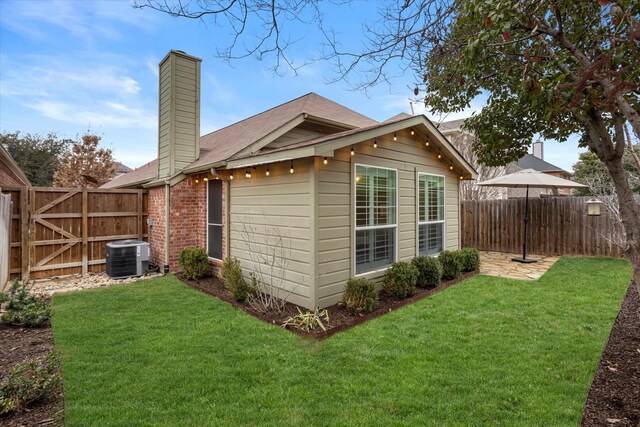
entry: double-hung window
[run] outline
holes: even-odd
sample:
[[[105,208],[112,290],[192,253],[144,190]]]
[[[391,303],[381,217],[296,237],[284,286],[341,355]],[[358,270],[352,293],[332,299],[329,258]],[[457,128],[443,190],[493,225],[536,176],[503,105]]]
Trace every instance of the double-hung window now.
[[[420,256],[439,254],[444,248],[444,228],[445,200],[444,177],[419,173],[418,175],[419,193],[419,203],[418,222],[419,232],[418,251]]]
[[[222,259],[222,180],[209,180],[207,190],[207,248],[209,256],[216,259]]]
[[[361,274],[382,269],[395,261],[396,255],[397,227],[397,174],[396,170],[360,165],[356,165],[355,194],[355,264],[356,274]]]

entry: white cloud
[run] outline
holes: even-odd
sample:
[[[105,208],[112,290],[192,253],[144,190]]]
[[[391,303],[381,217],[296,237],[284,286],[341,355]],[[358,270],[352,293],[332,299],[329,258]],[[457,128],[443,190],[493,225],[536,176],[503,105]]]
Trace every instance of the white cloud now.
[[[94,105],[80,105],[56,101],[41,100],[32,103],[26,104],[26,106],[39,112],[46,117],[54,120],[81,125],[108,127],[153,129],[157,129],[157,118],[156,113],[137,108],[132,108],[116,102],[100,102]]]
[[[147,31],[153,30],[158,18],[154,15],[134,10],[128,2],[116,1],[100,2],[58,1],[43,2],[39,1],[4,1],[2,6],[5,10],[0,19],[0,24],[14,32],[35,40],[44,41],[51,35],[50,29],[42,28],[49,26],[66,33],[89,44],[98,39],[118,40],[122,39],[122,32],[121,25],[125,24]]]

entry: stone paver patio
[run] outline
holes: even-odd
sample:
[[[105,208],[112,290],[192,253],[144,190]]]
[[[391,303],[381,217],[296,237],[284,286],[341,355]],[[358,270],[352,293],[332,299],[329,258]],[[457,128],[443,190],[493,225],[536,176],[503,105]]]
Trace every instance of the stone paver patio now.
[[[513,254],[497,252],[480,251],[480,274],[514,279],[527,280],[538,280],[560,257],[542,256],[529,256],[527,257],[538,261],[534,263],[526,264],[515,262],[510,259],[519,257],[523,254]]]

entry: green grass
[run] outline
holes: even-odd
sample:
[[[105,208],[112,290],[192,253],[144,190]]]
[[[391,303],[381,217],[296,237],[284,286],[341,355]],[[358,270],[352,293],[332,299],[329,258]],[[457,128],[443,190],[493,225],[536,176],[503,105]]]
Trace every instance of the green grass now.
[[[66,423],[70,426],[111,425],[338,425],[359,426],[382,425],[542,425],[578,425],[589,385],[632,273],[628,263],[619,260],[563,258],[536,283],[476,276],[430,298],[368,322],[322,342],[310,342],[280,328],[262,322],[218,300],[191,289],[171,276],[136,284],[55,296],[53,308],[54,341],[61,354],[64,382]]]

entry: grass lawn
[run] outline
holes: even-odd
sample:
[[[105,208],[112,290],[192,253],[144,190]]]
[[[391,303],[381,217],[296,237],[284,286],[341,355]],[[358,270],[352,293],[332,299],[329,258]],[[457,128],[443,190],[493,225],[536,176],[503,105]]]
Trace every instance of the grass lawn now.
[[[628,264],[619,260],[563,258],[536,283],[476,276],[430,298],[381,317],[320,342],[310,342],[280,328],[262,322],[214,298],[195,291],[171,276],[135,284],[55,296],[53,307],[54,341],[61,354],[64,382],[66,424],[71,426],[108,425],[346,425],[350,426],[393,425],[578,425],[588,389],[632,272]]]

